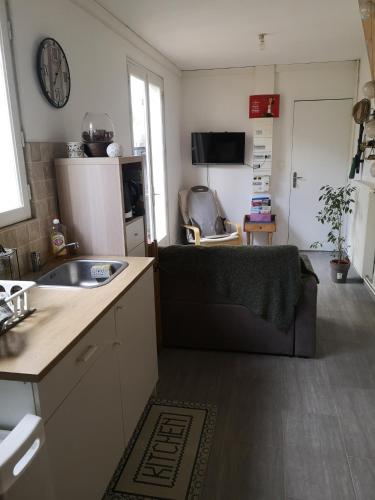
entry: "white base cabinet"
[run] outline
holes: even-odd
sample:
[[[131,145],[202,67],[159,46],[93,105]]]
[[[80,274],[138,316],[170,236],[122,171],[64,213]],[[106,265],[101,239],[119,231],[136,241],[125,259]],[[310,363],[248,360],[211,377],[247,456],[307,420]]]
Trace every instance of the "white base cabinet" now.
[[[34,386],[34,394],[37,401],[37,413],[45,419],[46,442],[57,500],[100,500],[148,400],[154,389],[158,379],[153,276],[154,269],[150,268],[40,382]]]
[[[122,396],[125,443],[127,444],[134,431],[138,421],[155,386],[158,376],[156,338],[153,275],[152,271],[145,274],[118,302],[115,309],[116,331],[119,342],[119,346],[117,350],[118,364],[120,369],[121,391]]]
[[[46,439],[57,499],[62,500],[101,499],[123,451],[123,434],[121,402],[119,398],[119,383],[117,366],[113,362],[113,356],[112,347],[108,346],[94,363],[46,424]]]

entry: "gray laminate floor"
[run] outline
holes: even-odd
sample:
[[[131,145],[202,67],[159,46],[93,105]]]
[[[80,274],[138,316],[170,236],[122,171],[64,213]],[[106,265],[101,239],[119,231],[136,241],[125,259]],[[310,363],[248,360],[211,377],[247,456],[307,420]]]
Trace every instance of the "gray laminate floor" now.
[[[329,254],[315,253],[311,257],[321,280],[318,296],[318,354],[315,360],[221,352],[178,350],[165,350],[161,352],[159,397],[210,402],[218,405],[218,420],[202,500],[371,500],[375,499],[375,304],[362,284],[354,279],[346,285],[335,285],[330,282],[328,271]]]

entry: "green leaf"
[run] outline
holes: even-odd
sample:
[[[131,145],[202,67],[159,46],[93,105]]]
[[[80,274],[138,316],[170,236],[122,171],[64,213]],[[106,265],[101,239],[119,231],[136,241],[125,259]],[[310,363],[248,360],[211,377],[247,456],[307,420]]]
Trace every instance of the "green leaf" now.
[[[352,205],[356,201],[352,199],[351,194],[356,191],[356,187],[349,185],[334,188],[329,185],[320,186],[320,191],[321,193],[318,198],[318,202],[323,202],[323,208],[317,212],[316,219],[323,224],[327,224],[330,226],[330,230],[327,236],[327,241],[335,245],[335,254],[341,256],[344,254],[345,237],[341,234],[343,230],[344,218],[348,213],[352,213]],[[316,246],[318,242],[312,243],[312,248],[317,248]]]

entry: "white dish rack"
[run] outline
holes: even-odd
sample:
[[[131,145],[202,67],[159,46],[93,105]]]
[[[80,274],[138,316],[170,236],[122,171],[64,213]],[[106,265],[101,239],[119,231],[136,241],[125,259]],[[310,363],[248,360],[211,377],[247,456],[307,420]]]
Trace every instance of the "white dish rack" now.
[[[32,281],[1,280],[0,280],[0,304],[5,302],[12,312],[12,316],[4,323],[2,329],[0,329],[0,336],[4,333],[24,319],[34,312],[35,308],[34,309],[30,307],[29,302],[28,291],[37,284]],[[5,298],[3,295],[5,292]]]

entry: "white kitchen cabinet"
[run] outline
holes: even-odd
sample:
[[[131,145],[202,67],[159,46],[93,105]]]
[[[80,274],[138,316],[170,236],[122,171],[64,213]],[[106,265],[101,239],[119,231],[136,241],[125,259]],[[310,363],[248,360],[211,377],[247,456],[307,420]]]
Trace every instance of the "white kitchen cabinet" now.
[[[113,308],[108,313],[103,316],[50,371],[37,385],[36,391],[38,406],[38,414],[46,421],[77,384],[85,373],[100,355],[101,352],[108,346],[113,346],[115,341],[115,322]]]
[[[0,405],[0,424],[7,428],[13,428],[26,413],[36,414],[42,419],[45,430],[45,449],[48,454],[47,467],[39,468],[33,477],[45,474],[50,478],[56,494],[56,500],[101,500],[107,486],[158,380],[155,319],[153,268],[149,266],[120,297],[115,300],[106,312],[83,331],[75,343],[64,351],[39,381],[0,380],[0,400],[7,403]],[[27,473],[24,479],[18,486],[23,492],[27,487]],[[83,290],[83,294],[93,294],[96,290]]]
[[[153,270],[151,267],[118,302],[115,307],[116,321],[116,332],[120,345],[116,351],[119,362],[124,425],[125,443],[127,444],[147,403],[156,385],[158,377],[155,317],[153,275]]]
[[[137,246],[130,251],[129,251],[128,255],[134,257],[145,257],[145,246],[142,244],[141,244]]]
[[[126,232],[127,252],[131,252],[140,245],[144,246],[144,234],[145,234],[143,217],[140,217],[126,223],[126,227],[125,232]]]
[[[107,346],[83,377],[46,424],[46,440],[57,500],[100,500],[124,450],[123,441],[123,429],[121,401],[119,397],[119,386],[118,369],[113,360],[113,347]]]
[[[143,156],[131,156],[115,158],[64,158],[55,160],[57,187],[61,219],[69,230],[69,241],[79,241],[81,252],[85,254],[118,256],[129,255],[134,248],[141,245],[146,248],[147,234],[143,212],[147,197],[144,188],[143,172],[145,160]],[[127,191],[124,187],[130,180],[143,193],[136,204],[140,205],[134,213],[135,220],[126,221],[125,212]]]

